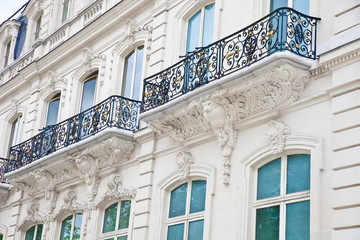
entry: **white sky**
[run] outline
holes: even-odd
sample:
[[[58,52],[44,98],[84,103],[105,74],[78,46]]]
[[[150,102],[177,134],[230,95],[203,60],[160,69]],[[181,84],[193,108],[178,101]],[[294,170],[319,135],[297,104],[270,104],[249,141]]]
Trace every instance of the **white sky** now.
[[[7,19],[21,7],[29,0],[0,0],[0,24],[4,22]]]

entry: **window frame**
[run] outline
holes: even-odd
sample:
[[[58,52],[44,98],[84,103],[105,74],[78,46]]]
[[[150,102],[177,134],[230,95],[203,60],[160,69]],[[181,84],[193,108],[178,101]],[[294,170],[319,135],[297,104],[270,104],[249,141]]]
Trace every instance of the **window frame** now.
[[[215,29],[216,9],[216,5],[215,1],[212,2],[208,2],[205,4],[200,8],[199,8],[191,15],[186,19],[185,36],[185,55],[187,55],[191,53],[187,51],[188,45],[189,23],[190,19],[194,16],[200,11],[200,30],[198,42],[198,46],[196,47],[206,47],[202,45],[204,35],[204,31],[205,13],[205,9],[206,7],[211,5],[214,4],[214,12],[213,27],[213,31],[211,43],[215,42],[214,41]],[[191,51],[196,51],[196,49],[195,49]]]
[[[68,240],[74,240],[73,238],[73,233],[76,219],[76,215],[78,214],[82,214],[82,218],[80,230],[80,238],[75,240],[81,240],[83,239],[83,235],[84,223],[85,222],[84,219],[86,217],[84,212],[74,212],[72,213],[67,215],[60,220],[60,226],[58,238],[59,240],[63,240],[61,239],[61,235],[63,224],[64,221],[71,216],[72,216],[72,222],[70,234],[70,239]]]
[[[96,95],[97,90],[98,78],[99,74],[98,71],[95,71],[89,75],[81,82],[80,102],[80,103],[78,112],[80,113],[85,111],[91,108],[90,106],[89,108],[82,110],[83,99],[84,91],[84,89],[85,83],[91,80],[95,77],[95,85],[93,99],[92,106],[94,106],[96,102],[96,98],[97,94]]]
[[[120,91],[121,96],[131,99],[134,99],[134,92],[135,82],[136,66],[138,55],[139,49],[141,48],[143,52],[141,66],[140,82],[139,91],[139,99],[135,99],[136,100],[140,100],[142,99],[143,87],[143,80],[145,57],[145,45],[143,44],[138,46],[137,46],[130,51],[123,59],[123,66],[122,79]],[[130,95],[131,96],[125,96],[125,92],[127,80],[126,73],[127,59],[132,55],[130,54],[134,54],[133,67],[132,72],[132,76],[131,80],[128,81],[131,82]]]
[[[40,36],[41,27],[42,19],[42,13],[37,19],[35,23],[34,39],[34,41],[38,40]]]
[[[70,11],[71,5],[71,0],[64,0],[62,3],[61,19],[61,23],[62,23],[66,22],[69,18]],[[65,6],[67,3],[67,10],[65,18],[64,16]]]
[[[10,123],[10,127],[9,144],[9,148],[15,146],[20,143],[23,121],[23,114],[18,114]],[[15,127],[14,128],[14,123],[15,123]],[[14,141],[15,138],[15,143]],[[16,123],[14,122],[16,121]],[[13,130],[14,129],[14,132]]]
[[[127,239],[131,239],[132,230],[132,226],[131,224],[133,220],[133,213],[132,215],[133,207],[133,202],[131,199],[127,198],[123,198],[116,201],[111,201],[113,202],[106,204],[104,208],[103,206],[101,213],[100,218],[102,221],[100,225],[100,233],[99,240],[104,240],[113,238],[115,240],[119,237],[127,236]],[[103,230],[105,221],[105,210],[114,204],[117,203],[117,210],[115,226],[115,230],[113,231],[105,232],[104,234]],[[130,201],[130,207],[129,226],[126,228],[122,229],[118,229],[119,227],[120,219],[121,203],[124,201]]]
[[[33,240],[36,240],[37,238],[37,234],[38,226],[41,225],[43,226],[41,233],[41,235],[40,239],[42,239],[44,234],[44,225],[43,223],[40,223],[32,225],[25,230],[24,236],[24,240],[26,240],[26,236],[28,231],[33,227],[35,227],[34,232],[34,236]]]
[[[311,201],[312,185],[312,174],[311,174],[313,165],[312,162],[312,154],[307,151],[291,151],[276,155],[270,157],[256,166],[253,167],[254,169],[253,179],[254,185],[251,208],[252,208],[252,217],[253,221],[252,234],[253,237],[250,239],[256,239],[256,214],[258,209],[266,208],[275,206],[279,206],[279,240],[285,240],[286,228],[286,207],[288,204],[309,201],[310,208],[310,212],[309,216],[310,226],[309,231],[311,234],[312,199]],[[309,190],[302,191],[286,194],[287,179],[287,166],[288,156],[297,154],[305,154],[309,155],[310,159],[310,181]],[[281,158],[280,185],[280,195],[257,200],[258,176],[258,170],[262,167],[269,163],[278,159]]]
[[[57,124],[59,121],[59,117],[60,113],[59,115],[60,108],[61,92],[56,93],[47,103],[47,106],[45,120],[45,127],[50,126],[49,124],[48,126],[48,121],[49,111],[50,103],[54,102],[55,101],[59,101],[58,112],[57,110],[57,115],[56,119],[57,119],[55,124]]]
[[[5,46],[4,60],[4,64],[3,66],[4,68],[8,66],[10,62],[10,58],[11,48],[12,40],[10,39]]]
[[[204,220],[203,227],[203,239],[207,239],[206,230],[208,229],[206,220],[207,218],[209,206],[212,203],[209,203],[209,190],[210,186],[208,186],[208,181],[206,178],[196,177],[192,177],[194,178],[189,178],[183,181],[181,181],[174,185],[166,191],[166,207],[163,209],[166,209],[165,213],[166,215],[164,225],[165,228],[164,239],[167,239],[169,226],[177,225],[180,224],[184,224],[184,239],[186,240],[188,239],[189,227],[190,222],[192,222],[200,220]],[[170,218],[169,215],[171,199],[171,195],[172,191],[186,183],[188,184],[187,189],[186,204],[185,209],[185,213],[186,214]],[[191,197],[192,185],[194,181],[205,181],[206,183],[205,202],[204,211],[192,213],[190,213]],[[191,187],[188,186],[191,185]]]

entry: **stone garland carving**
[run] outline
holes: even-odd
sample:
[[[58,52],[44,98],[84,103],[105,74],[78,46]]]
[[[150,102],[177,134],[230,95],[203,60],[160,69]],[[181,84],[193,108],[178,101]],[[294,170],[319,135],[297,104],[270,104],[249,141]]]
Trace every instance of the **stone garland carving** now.
[[[180,151],[176,156],[175,161],[177,165],[178,169],[179,175],[180,180],[184,180],[184,179],[188,178],[190,171],[191,167],[194,163],[194,160],[192,156],[189,152],[184,151]]]
[[[291,133],[290,128],[288,127],[283,123],[279,121],[276,121],[272,120],[267,124],[268,129],[266,133],[268,137],[268,142],[272,152],[274,154],[282,153],[284,149],[286,137]]]
[[[135,198],[136,194],[136,189],[126,188],[123,187],[123,183],[122,178],[118,175],[113,174],[109,177],[107,181],[107,185],[108,189],[95,203],[96,207],[104,203],[105,202],[115,199],[119,199],[123,197],[131,198]]]
[[[188,108],[180,111],[173,115],[168,116],[152,121],[148,121],[148,126],[157,133],[166,133],[176,142],[183,142],[187,139],[196,135],[204,133],[211,129],[216,135],[223,158],[223,164],[224,168],[223,172],[224,180],[224,184],[229,184],[230,170],[231,164],[230,160],[233,147],[236,142],[236,132],[233,128],[233,123],[239,121],[256,114],[274,109],[280,109],[298,100],[304,89],[305,83],[309,81],[309,73],[305,71],[300,71],[287,64],[284,64],[263,75],[257,80],[252,81],[245,86],[243,85],[229,89],[222,89],[189,104]]]

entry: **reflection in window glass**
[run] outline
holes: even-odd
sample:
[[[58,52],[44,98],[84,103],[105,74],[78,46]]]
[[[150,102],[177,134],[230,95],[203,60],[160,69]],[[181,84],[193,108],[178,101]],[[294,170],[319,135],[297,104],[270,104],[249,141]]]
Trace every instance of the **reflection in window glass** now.
[[[141,81],[142,70],[143,58],[144,48],[145,47],[141,46],[131,52],[125,59],[122,87],[122,96],[132,99],[139,100],[140,98],[141,85],[142,79]]]
[[[60,93],[58,94],[56,94],[50,101],[48,105],[48,109],[46,125],[47,126],[53,125],[57,123],[58,115],[59,106],[60,100]]]
[[[280,185],[281,163],[281,159],[279,158],[259,168],[258,172],[257,199],[261,199],[268,198],[281,195],[280,194]]]
[[[96,84],[97,74],[94,74],[85,81],[83,85],[82,99],[81,103],[81,107],[80,112],[82,112],[92,107],[94,103],[94,99],[95,93]]]
[[[37,21],[36,24],[35,35],[34,33],[35,37],[34,39],[36,40],[38,39],[40,35],[41,25],[42,16],[40,16]]]
[[[168,227],[168,231],[167,240],[183,240],[184,230],[184,224],[176,224],[178,225],[173,225]]]
[[[111,233],[112,237],[108,237],[110,235],[108,234],[106,236],[107,238],[104,240],[127,240],[127,229],[129,226],[131,210],[131,201],[129,200],[125,200],[123,201],[114,203],[105,209],[104,214],[103,229],[103,233]],[[118,226],[117,230],[116,226]]]
[[[186,214],[185,213],[186,204],[187,192],[187,183],[178,187],[171,192],[170,209],[169,214],[169,218],[178,216]]]
[[[302,201],[304,202],[299,202],[288,204],[287,203],[286,210],[286,239],[289,240],[301,240],[310,239],[310,201]]]
[[[5,68],[8,64],[9,62],[10,54],[11,42],[10,40],[6,46],[6,50],[4,60],[4,66]]]
[[[273,206],[275,207],[270,207],[258,209],[256,212],[256,240],[278,240],[279,238],[279,206]]]
[[[62,19],[62,23],[63,22],[68,19],[68,15],[69,11],[70,0],[64,0],[63,5]]]
[[[77,213],[72,215],[71,215],[63,220],[62,223],[60,236],[60,240],[73,240],[80,239],[81,235],[81,230],[83,213]]]
[[[10,138],[9,144],[10,142],[10,147],[18,144],[20,140],[20,136],[22,123],[22,116],[20,116],[14,120],[12,124]]]

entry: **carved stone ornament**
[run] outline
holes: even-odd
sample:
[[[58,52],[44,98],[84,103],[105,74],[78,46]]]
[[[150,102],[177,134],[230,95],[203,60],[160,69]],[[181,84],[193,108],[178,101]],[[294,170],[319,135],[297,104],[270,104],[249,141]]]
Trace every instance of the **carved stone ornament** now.
[[[25,230],[31,226],[38,223],[45,223],[49,222],[50,218],[48,215],[44,214],[39,212],[39,205],[37,202],[33,202],[27,207],[26,212],[27,210],[27,215],[17,226],[17,230]]]
[[[183,180],[187,178],[188,178],[190,172],[191,166],[192,165],[194,164],[194,160],[192,156],[189,152],[184,151],[180,151],[176,156],[175,160],[178,168],[179,176],[180,179]]]
[[[275,154],[282,153],[284,149],[286,137],[288,135],[291,133],[290,128],[288,127],[283,123],[279,121],[276,121],[272,120],[267,124],[268,129],[266,133],[268,137],[269,145],[273,154]]]
[[[58,89],[62,90],[61,91],[61,106],[63,107],[65,103],[67,90],[67,86],[68,80],[65,78],[60,78],[58,77],[56,72],[54,72],[50,71],[48,74],[49,81],[49,85],[43,90],[50,90],[51,93],[53,93]]]
[[[0,189],[0,206],[6,205],[4,204],[7,202],[9,195],[9,191],[7,189],[5,190]]]
[[[135,198],[136,194],[136,189],[132,188],[124,188],[122,178],[118,175],[111,175],[107,180],[107,186],[108,188],[106,192],[96,201],[95,206],[98,206],[104,203],[115,199],[119,199],[124,197],[129,198]]]
[[[191,102],[188,107],[170,115],[148,122],[148,126],[158,134],[167,134],[176,142],[184,142],[188,139],[197,135],[205,133],[212,129],[217,138],[219,146],[223,157],[223,168],[224,184],[229,184],[231,162],[230,162],[232,150],[236,142],[236,132],[233,125],[238,122],[250,116],[275,109],[282,109],[294,102],[298,100],[304,89],[305,83],[309,81],[309,73],[305,71],[297,70],[290,65],[284,64],[262,75],[246,84],[242,84],[238,86],[227,89],[220,90]]]

